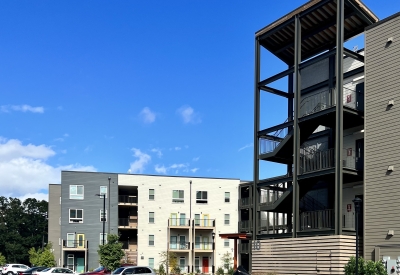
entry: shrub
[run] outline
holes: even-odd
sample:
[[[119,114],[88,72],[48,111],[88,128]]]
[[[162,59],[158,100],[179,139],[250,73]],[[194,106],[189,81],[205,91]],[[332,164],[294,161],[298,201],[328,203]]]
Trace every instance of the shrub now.
[[[223,267],[218,267],[217,272],[216,270],[216,275],[223,275],[224,274],[224,270]]]
[[[361,275],[387,275],[387,273],[386,269],[384,265],[381,260],[377,262],[370,260],[366,261],[361,257],[359,257],[358,262],[358,274]],[[345,275],[351,275],[355,274],[356,265],[355,260],[356,262],[356,258],[352,255],[344,268]]]

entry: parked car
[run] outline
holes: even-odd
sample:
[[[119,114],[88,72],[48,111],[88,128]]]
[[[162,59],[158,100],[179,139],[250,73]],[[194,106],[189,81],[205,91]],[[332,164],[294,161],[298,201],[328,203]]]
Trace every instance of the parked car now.
[[[139,274],[156,275],[155,271],[151,268],[147,266],[124,266],[126,267],[121,267],[116,269],[112,274],[119,275],[126,275]]]
[[[107,270],[105,267],[101,266],[97,268],[90,272],[82,273],[79,275],[98,275],[111,274],[111,271]]]
[[[21,264],[6,264],[3,266],[2,273],[2,274],[13,275],[17,275],[19,271],[24,271],[28,269],[29,267],[25,265]]]
[[[19,271],[18,274],[19,275],[33,275],[37,273],[35,272],[39,272],[43,270],[49,268],[47,267],[43,267],[37,266],[37,267],[35,266],[23,271]]]
[[[37,270],[36,275],[49,275],[53,273],[64,274],[78,274],[76,273],[70,269],[61,267],[51,267],[53,268],[48,268],[43,270],[39,272]]]

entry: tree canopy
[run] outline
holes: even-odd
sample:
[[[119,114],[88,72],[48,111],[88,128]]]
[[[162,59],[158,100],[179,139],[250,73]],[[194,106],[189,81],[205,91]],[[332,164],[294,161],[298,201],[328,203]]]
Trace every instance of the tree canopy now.
[[[29,256],[28,252],[30,248],[42,248],[47,241],[47,227],[48,223],[47,218],[48,204],[45,200],[39,201],[33,198],[29,198],[22,202],[19,198],[7,198],[1,195],[0,200],[0,252],[5,258],[7,262],[16,262],[25,264],[29,264]]]
[[[121,260],[124,256],[124,252],[122,249],[122,243],[119,242],[119,236],[115,234],[112,234],[108,235],[107,243],[99,246],[98,255],[99,253],[99,261],[101,265],[112,271],[121,266]]]
[[[51,250],[52,249],[52,245],[50,242],[49,245],[48,243],[44,249],[38,248],[37,250],[33,247],[28,251],[30,263],[33,265],[38,266],[54,267],[56,262],[55,263],[54,255]]]

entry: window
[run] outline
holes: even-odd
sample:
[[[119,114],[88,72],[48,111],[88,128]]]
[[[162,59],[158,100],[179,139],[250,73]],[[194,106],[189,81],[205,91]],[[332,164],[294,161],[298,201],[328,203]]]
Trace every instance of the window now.
[[[69,209],[69,223],[83,223],[83,210],[81,209]]]
[[[200,214],[195,214],[195,226],[200,226]]]
[[[70,194],[69,198],[72,199],[78,199],[83,200],[84,198],[84,186],[82,185],[70,185]]]
[[[187,225],[186,222],[186,217],[185,213],[180,213],[180,221],[179,225],[181,226],[185,226]]]
[[[107,222],[107,211],[106,209],[104,214],[103,211],[103,209],[101,209],[100,212],[100,222]]]
[[[229,239],[225,239],[224,242],[224,247],[229,247],[230,246],[230,242]]]
[[[75,233],[67,233],[67,247],[75,247]]]
[[[184,190],[173,190],[172,198],[172,202],[177,203],[184,203]]]
[[[230,214],[225,214],[224,217],[224,223],[225,225],[229,225],[230,223]]]
[[[154,258],[149,258],[148,261],[148,265],[150,268],[154,268]]]
[[[185,257],[180,257],[179,261],[179,265],[181,272],[184,272],[185,270],[185,265],[186,265],[185,261]]]
[[[107,233],[104,233],[104,236],[103,233],[100,233],[100,243],[99,241],[100,245],[103,245],[103,241],[104,239],[104,244],[107,244]]]
[[[67,267],[71,269],[73,269],[74,265],[74,255],[72,254],[68,254],[67,259]]]
[[[196,273],[200,273],[200,259],[199,257],[195,257],[195,271]]]
[[[196,194],[196,203],[207,203],[207,191],[197,191]]]
[[[154,218],[154,212],[149,212],[149,223],[154,223],[155,219]]]
[[[107,192],[108,194],[107,190],[107,186],[100,186],[100,194],[99,198],[103,199],[103,197],[104,195],[107,199]]]
[[[225,192],[225,202],[230,202],[230,192]]]
[[[154,200],[155,198],[155,190],[153,189],[149,189],[149,200]],[[150,258],[148,259],[153,259],[151,258]]]
[[[154,235],[149,235],[149,246],[154,246],[155,243],[154,239]]]

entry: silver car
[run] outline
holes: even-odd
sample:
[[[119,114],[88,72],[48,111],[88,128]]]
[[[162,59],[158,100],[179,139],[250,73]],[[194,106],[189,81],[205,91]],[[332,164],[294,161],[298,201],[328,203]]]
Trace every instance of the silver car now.
[[[124,266],[126,267],[121,267],[112,272],[112,274],[119,275],[124,275],[141,274],[152,275],[156,275],[156,274],[152,268],[145,266]]]

